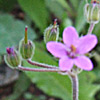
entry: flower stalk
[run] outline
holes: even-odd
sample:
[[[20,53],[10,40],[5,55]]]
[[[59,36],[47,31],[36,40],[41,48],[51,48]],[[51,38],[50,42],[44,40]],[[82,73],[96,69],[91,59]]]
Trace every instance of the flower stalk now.
[[[78,76],[76,75],[72,75],[70,76],[72,83],[73,95],[73,100],[78,100],[79,89],[78,88]]]
[[[92,34],[93,28],[94,30],[95,23],[91,23],[87,34]]]
[[[40,72],[65,72],[58,69],[48,69],[50,68],[46,69],[47,68],[42,69],[34,68],[24,67],[20,65],[16,68],[23,71],[27,71]]]
[[[58,67],[46,64],[37,62],[35,61],[30,60],[32,59],[28,59],[27,62],[32,65],[39,66],[37,67],[49,68],[54,69],[58,69]]]

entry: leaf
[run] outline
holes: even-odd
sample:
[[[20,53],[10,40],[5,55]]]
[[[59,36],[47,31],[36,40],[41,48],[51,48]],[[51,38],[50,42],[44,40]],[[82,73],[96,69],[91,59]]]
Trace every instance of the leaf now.
[[[64,28],[69,27],[67,26],[72,26],[73,24],[72,20],[68,18],[66,18],[65,20],[64,18],[62,25],[63,23]]]
[[[19,78],[14,87],[14,91],[11,95],[4,99],[5,100],[18,100],[18,99],[22,94],[22,93],[26,91],[30,85],[30,83],[31,83],[29,78],[23,73],[21,73]]]
[[[0,10],[6,12],[12,11],[14,7],[17,2],[17,0],[5,0],[7,1],[3,0],[0,0]]]
[[[39,88],[49,95],[61,98],[64,100],[72,100],[71,82],[68,76],[64,76],[57,74],[59,73],[43,72],[44,73],[40,72],[25,72],[32,81],[34,83],[36,83]],[[82,72],[79,76],[79,85],[80,83],[79,92],[79,99],[82,100],[89,100],[93,99],[94,95],[99,88],[100,90],[100,86],[99,86],[92,84],[93,80],[95,79],[95,75],[91,72]],[[38,43],[38,45],[36,42],[36,47],[35,54],[33,58],[33,60],[38,61],[44,63],[42,62],[53,65],[58,65],[56,61],[45,52],[43,47],[42,44]],[[24,62],[24,66],[27,66],[32,67],[34,66],[30,65],[26,62]],[[36,67],[35,65],[34,67]]]
[[[86,23],[85,17],[84,16],[84,12],[85,0],[82,0],[79,5],[77,13],[76,22],[75,26],[78,32],[82,32],[81,31],[84,27]]]
[[[13,46],[19,45],[18,44],[18,42],[22,39],[24,35],[25,28],[26,24],[25,26],[24,22],[17,20],[14,19],[13,16],[11,16],[7,14],[3,14],[1,15],[0,16],[0,54],[2,54],[6,53],[6,47]],[[28,31],[28,35],[29,39],[35,39],[36,37],[35,32],[31,29],[29,27]]]
[[[62,17],[67,17],[67,15],[66,11],[65,11],[63,6],[61,6],[61,4],[56,0],[45,0],[46,4],[46,5],[53,14],[54,12],[54,15],[60,19],[64,18]]]
[[[70,0],[70,1],[75,9],[77,9],[78,8],[79,0]]]
[[[37,26],[38,27],[40,28],[42,32],[43,32],[47,25],[47,21],[49,16],[48,17],[48,13],[45,5],[45,1],[43,0],[18,0],[19,3],[22,8],[30,17]]]
[[[92,33],[96,35],[98,37],[98,41],[100,44],[100,22],[97,24],[96,24]]]
[[[65,0],[55,0],[58,2],[65,8],[70,12],[73,12],[72,9],[69,5],[67,1]]]

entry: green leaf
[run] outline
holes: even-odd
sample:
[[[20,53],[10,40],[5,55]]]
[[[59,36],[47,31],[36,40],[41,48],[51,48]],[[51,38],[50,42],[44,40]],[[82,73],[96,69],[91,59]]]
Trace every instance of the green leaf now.
[[[39,88],[49,95],[61,98],[64,100],[72,100],[72,95],[71,82],[68,76],[64,76],[57,74],[59,73],[43,72],[44,73],[40,72],[26,72],[26,73],[30,79],[31,79],[33,83],[36,83]],[[100,90],[100,86],[99,86],[92,84],[93,80],[95,79],[95,75],[91,72],[82,72],[79,76],[79,86],[80,84],[79,91],[79,99],[82,100],[89,100],[93,99],[94,95],[99,88]],[[44,63],[42,62],[53,65],[58,65],[56,61],[45,52],[43,47],[42,44],[38,43],[38,45],[36,42],[36,47],[35,54],[33,58],[33,60],[38,61]],[[29,65],[27,62],[24,62],[24,66],[35,67],[37,66],[35,66]]]
[[[68,2],[65,0],[54,0],[58,2],[65,8],[70,12],[73,12],[71,6],[69,6]]]
[[[3,0],[0,0],[0,10],[6,12],[12,11],[13,10],[15,5],[17,2],[17,0],[5,0],[7,1]]]
[[[92,33],[96,35],[98,37],[98,41],[100,44],[100,22],[97,24],[96,24]]]
[[[46,29],[48,17],[48,13],[45,5],[45,0],[18,0],[20,5],[24,11],[28,14],[33,21],[33,23],[34,21],[38,28],[39,27],[43,33],[44,29],[45,27]]]
[[[2,54],[6,53],[6,47],[13,46],[19,45],[18,44],[18,42],[22,39],[24,35],[25,28],[26,24],[25,26],[24,22],[14,19],[13,16],[11,16],[7,14],[4,14],[0,15],[0,54]],[[29,39],[35,39],[36,37],[35,32],[31,29],[29,27],[28,31],[28,35]]]
[[[54,15],[58,17],[58,18],[62,20],[63,17],[67,17],[67,15],[66,11],[65,11],[63,6],[56,0],[45,0],[46,4],[47,8],[48,7],[50,11],[54,13]]]
[[[23,73],[21,73],[18,80],[15,85],[14,87],[14,91],[11,95],[4,99],[5,100],[18,100],[18,99],[22,94],[23,93],[27,90],[31,83],[30,79]]]
[[[82,32],[81,31],[84,27],[86,23],[86,21],[84,15],[84,7],[86,3],[85,0],[82,0],[79,5],[77,13],[76,22],[75,26],[78,32]]]
[[[77,9],[79,5],[77,4],[79,4],[79,0],[70,0],[70,1],[75,9]]]

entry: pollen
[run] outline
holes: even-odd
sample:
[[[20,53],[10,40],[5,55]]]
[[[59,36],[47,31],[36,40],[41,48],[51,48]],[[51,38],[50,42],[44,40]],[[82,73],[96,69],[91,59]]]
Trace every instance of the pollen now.
[[[73,45],[71,45],[71,49],[73,53],[74,52],[75,54],[76,50],[76,47]]]

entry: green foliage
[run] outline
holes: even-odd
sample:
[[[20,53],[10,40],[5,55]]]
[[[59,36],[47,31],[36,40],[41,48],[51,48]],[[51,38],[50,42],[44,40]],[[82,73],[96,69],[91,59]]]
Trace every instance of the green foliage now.
[[[44,72],[46,73],[42,72],[44,73],[36,72],[26,72],[26,73],[28,76],[32,81],[32,82],[36,83],[38,87],[46,93],[50,95],[58,97],[63,99],[64,100],[72,100],[71,97],[72,92],[71,89],[71,82],[68,76],[64,76],[60,75],[57,73],[50,73]],[[80,83],[79,92],[79,96],[80,100],[89,100],[93,99],[94,100],[93,98],[97,90],[100,89],[100,86],[96,85],[92,83],[95,79],[95,74],[92,72],[82,72],[79,76],[79,85]],[[43,62],[49,64],[57,65],[57,62],[44,51],[43,46],[40,45],[42,44],[37,44],[36,47],[35,56],[34,54],[33,60],[40,61],[38,62]],[[30,65],[26,62],[24,62],[24,66],[27,66],[34,67]]]
[[[47,25],[47,21],[49,16],[48,17],[48,12],[47,12],[45,4],[45,0],[18,0],[20,5],[22,8],[30,17],[41,30],[43,32]]]
[[[46,4],[46,5],[53,14],[57,17],[62,20],[63,17],[67,17],[67,15],[66,11],[65,11],[63,6],[59,3],[61,1],[59,0],[59,2],[56,0],[45,0]],[[66,5],[66,4],[65,3],[65,5]]]
[[[22,39],[24,35],[25,28],[26,24],[25,26],[24,22],[14,19],[13,16],[7,14],[3,14],[1,15],[0,16],[0,54],[2,54],[6,53],[6,47],[13,46],[19,45],[18,44],[18,42]],[[35,32],[31,29],[29,27],[28,35],[30,40],[31,39],[35,39],[36,37]]]
[[[95,27],[93,31],[93,32],[98,38],[99,44],[100,42],[100,24],[99,22],[96,26],[95,24]]]
[[[11,95],[4,99],[5,100],[18,100],[18,99],[22,94],[22,93],[26,91],[30,85],[30,83],[31,83],[29,78],[23,73],[21,73],[18,80],[15,85],[14,87],[14,91]]]
[[[79,0],[70,0],[70,1],[76,11],[77,7],[78,9]]]
[[[13,8],[17,2],[17,0],[0,0],[0,10],[6,12],[12,11],[13,9]]]
[[[27,93],[24,94],[24,98],[27,100],[46,100],[46,97],[43,95],[36,96],[32,94],[27,92]]]
[[[68,10],[66,11],[73,12],[72,9],[72,8],[68,3],[66,0],[54,0],[56,1],[62,5],[62,7],[66,8]]]
[[[76,19],[76,23],[75,26],[78,32],[82,32],[81,31],[84,27],[86,23],[86,20],[84,16],[84,7],[86,3],[85,0],[82,0],[79,5],[78,7]]]
[[[40,32],[43,33],[45,28],[46,28],[48,23],[50,22],[50,18],[53,20],[52,18],[57,17],[61,23],[60,28],[60,35],[61,37],[64,28],[71,25],[75,25],[76,28],[79,33],[84,33],[86,34],[88,30],[88,24],[86,24],[86,21],[84,15],[84,7],[87,1],[83,0],[18,0],[19,4],[15,3],[18,1],[14,0],[10,0],[4,1],[5,0],[0,0],[0,8],[2,12],[8,12],[13,10],[14,5],[18,5],[18,9],[19,9],[25,12],[24,18],[25,18],[23,22],[17,19],[13,18],[13,16],[6,14],[4,14],[0,13],[0,55],[5,53],[6,51],[6,47],[11,46],[18,46],[18,43],[20,39],[24,36],[25,23],[27,23],[29,27],[32,24],[31,19],[35,25],[40,29],[37,29],[42,31]],[[59,73],[30,72],[25,72],[27,76],[26,76],[22,74],[21,75],[14,88],[14,93],[5,100],[17,100],[22,93],[26,91],[30,84],[30,80],[26,77],[28,76],[31,80],[31,81],[37,85],[37,87],[49,95],[52,96],[58,97],[64,100],[72,100],[72,95],[71,82],[68,76],[64,76],[57,74]],[[97,90],[100,90],[100,79],[100,57],[96,55],[95,59],[94,57],[96,64],[97,62],[97,67],[91,72],[87,72],[83,71],[79,76],[79,100],[94,100],[94,95],[96,94]],[[44,48],[42,43],[36,43],[36,47],[35,54],[33,58],[33,60],[53,65],[58,65],[57,61],[46,52]],[[41,100],[46,98],[42,96],[41,98],[35,97],[36,96],[29,93],[25,93],[24,95],[25,99]],[[93,33],[97,35],[99,43],[100,43],[100,23],[98,24],[97,24],[93,32]],[[28,35],[29,39],[35,39],[36,37],[35,33],[30,27],[29,30]],[[35,67],[30,65],[26,62],[24,62],[24,66]],[[100,49],[98,45],[95,51],[99,53]],[[89,3],[92,0],[88,0]],[[38,35],[38,31],[37,30],[37,33]],[[40,37],[39,34],[38,37]]]

